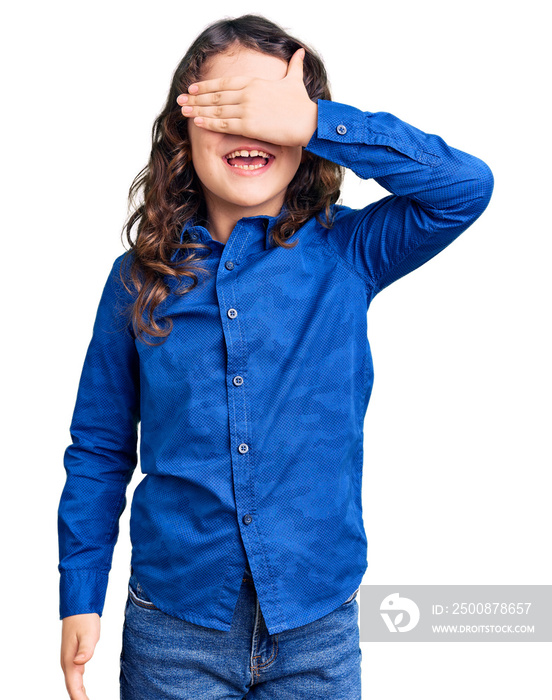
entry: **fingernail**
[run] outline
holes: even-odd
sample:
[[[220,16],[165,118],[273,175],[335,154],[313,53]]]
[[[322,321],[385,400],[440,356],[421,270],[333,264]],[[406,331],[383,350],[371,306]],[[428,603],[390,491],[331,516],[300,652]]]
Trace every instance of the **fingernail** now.
[[[183,104],[187,102],[188,100],[188,96],[183,94],[182,94],[177,97],[177,101],[179,104]]]
[[[195,92],[198,90],[198,86],[194,84],[189,86],[188,91],[190,93]]]

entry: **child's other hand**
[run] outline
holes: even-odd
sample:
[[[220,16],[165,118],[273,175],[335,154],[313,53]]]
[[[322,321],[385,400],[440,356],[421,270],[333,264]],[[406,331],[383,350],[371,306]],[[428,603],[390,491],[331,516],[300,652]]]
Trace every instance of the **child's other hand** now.
[[[91,659],[100,636],[100,616],[96,613],[71,615],[62,619],[62,637],[60,662],[65,676],[65,684],[71,700],[89,700],[83,682],[83,676],[85,669],[85,663]]]
[[[300,48],[294,53],[289,62],[286,75],[280,80],[269,80],[248,76],[234,76],[202,81],[190,85],[187,95],[178,95],[177,102],[182,108],[183,115],[194,119],[194,123],[199,127],[222,133],[235,134],[284,146],[306,146],[317,128],[318,105],[310,99],[303,81],[303,67],[304,49]]]

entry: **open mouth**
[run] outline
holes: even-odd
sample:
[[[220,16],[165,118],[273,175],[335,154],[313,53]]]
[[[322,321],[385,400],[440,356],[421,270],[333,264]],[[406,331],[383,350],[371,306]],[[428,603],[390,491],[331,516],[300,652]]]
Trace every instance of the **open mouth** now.
[[[224,156],[224,159],[228,166],[241,174],[250,174],[263,172],[269,167],[274,160],[275,156],[262,149],[235,149]]]

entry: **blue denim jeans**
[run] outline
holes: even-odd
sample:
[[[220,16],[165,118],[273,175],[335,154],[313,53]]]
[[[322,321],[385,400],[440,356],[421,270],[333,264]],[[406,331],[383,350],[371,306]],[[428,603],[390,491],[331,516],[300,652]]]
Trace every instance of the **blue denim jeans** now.
[[[230,632],[225,632],[193,624],[162,612],[147,600],[135,574],[131,572],[123,632],[123,641],[120,659],[120,700],[221,700],[246,698],[250,700],[361,700],[361,653],[359,637],[357,592],[333,612],[309,624],[272,635],[268,633],[250,572],[245,570]]]

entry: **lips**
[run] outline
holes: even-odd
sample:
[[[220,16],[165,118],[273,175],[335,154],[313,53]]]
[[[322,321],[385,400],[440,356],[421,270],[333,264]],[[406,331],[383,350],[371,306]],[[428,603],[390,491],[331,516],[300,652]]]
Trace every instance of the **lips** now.
[[[234,174],[249,176],[259,175],[267,171],[275,160],[275,156],[263,147],[250,143],[248,144],[242,144],[227,153],[223,158],[226,165],[231,169]],[[241,156],[241,151],[245,151],[247,154],[256,153],[252,155]]]
[[[252,169],[231,165],[226,157],[222,159],[225,165],[233,175],[240,176],[253,177],[258,176],[266,172],[271,166],[275,160],[275,157],[271,155],[267,162],[263,165],[254,167]]]

